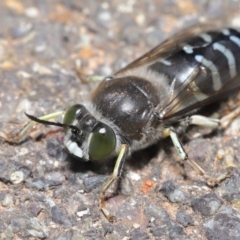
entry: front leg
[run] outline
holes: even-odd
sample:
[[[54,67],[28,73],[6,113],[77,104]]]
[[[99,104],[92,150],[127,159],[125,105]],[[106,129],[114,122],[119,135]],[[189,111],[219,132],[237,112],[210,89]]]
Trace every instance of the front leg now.
[[[115,221],[115,217],[110,213],[108,209],[105,208],[105,203],[106,195],[107,191],[113,184],[121,175],[124,165],[125,160],[128,152],[128,145],[124,144],[123,143],[120,147],[119,153],[115,164],[113,172],[109,177],[107,181],[105,182],[101,191],[100,200],[100,208],[106,218],[111,222]]]

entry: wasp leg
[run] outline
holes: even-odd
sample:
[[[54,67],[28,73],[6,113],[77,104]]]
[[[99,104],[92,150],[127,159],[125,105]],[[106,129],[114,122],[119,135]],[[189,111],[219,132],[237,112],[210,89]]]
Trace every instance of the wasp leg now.
[[[86,82],[99,82],[103,80],[105,78],[103,76],[97,75],[88,75],[90,76],[86,76],[84,80]]]
[[[240,115],[240,107],[237,107],[236,109],[232,111],[228,114],[220,119],[221,125],[222,128],[226,128],[233,120],[234,119]]]
[[[179,139],[177,134],[174,128],[166,128],[163,133],[164,133],[164,136],[170,136],[171,139],[174,145],[174,146],[182,160],[187,160],[188,163],[201,175],[205,178],[206,182],[209,186],[214,186],[218,184],[225,179],[229,177],[230,177],[231,174],[228,172],[220,175],[216,177],[212,177],[207,174],[196,162],[188,158],[187,154],[184,149],[180,140]]]
[[[128,150],[128,145],[124,144],[123,143],[120,147],[119,153],[115,164],[113,172],[103,186],[100,197],[100,208],[106,218],[111,222],[112,222],[116,219],[115,218],[109,211],[109,210],[104,207],[105,204],[106,194],[107,191],[114,182],[115,181],[121,176],[122,171],[127,154]]]
[[[187,154],[182,145],[181,141],[180,141],[176,132],[174,128],[166,128],[164,131],[164,136],[170,136],[171,140],[172,140],[173,144],[179,155],[182,160],[187,160],[190,165],[199,173],[202,175],[206,175],[205,171],[194,161],[189,159]]]
[[[182,125],[186,125],[187,126],[192,125],[196,125],[204,127],[206,127],[214,129],[219,128],[221,125],[220,120],[218,119],[209,118],[201,115],[193,115],[189,117],[187,117],[183,120],[181,122]]]
[[[187,126],[192,125],[196,125],[211,128],[215,129],[220,127],[222,128],[226,128],[236,117],[240,116],[240,107],[237,107],[236,109],[232,111],[228,114],[220,119],[221,120],[217,119],[209,118],[204,116],[198,115],[194,115],[190,117],[188,117],[181,121],[181,125]]]
[[[18,143],[24,140],[27,134],[28,130],[36,124],[35,122],[31,121],[30,121],[17,133],[8,133],[0,132],[0,138],[4,139],[6,142],[17,143]],[[49,114],[38,117],[38,119],[43,120],[50,120],[55,118],[65,113],[65,111],[57,111],[59,112],[54,112]]]
[[[104,78],[103,76],[97,75],[87,75],[81,71],[79,69],[77,72],[78,76],[83,83],[98,82],[102,81]]]
[[[240,107],[237,108],[237,109],[221,119],[215,119],[209,118],[199,115],[194,115],[190,117],[189,118],[189,124],[201,126],[210,128],[215,129],[222,127],[220,128],[226,128],[231,121],[239,115],[240,115]],[[209,186],[214,186],[218,184],[225,179],[231,176],[231,174],[228,170],[227,172],[221,174],[217,174],[219,175],[214,177],[212,176],[208,176],[205,172],[204,176]],[[192,161],[192,163],[196,164],[196,163]]]

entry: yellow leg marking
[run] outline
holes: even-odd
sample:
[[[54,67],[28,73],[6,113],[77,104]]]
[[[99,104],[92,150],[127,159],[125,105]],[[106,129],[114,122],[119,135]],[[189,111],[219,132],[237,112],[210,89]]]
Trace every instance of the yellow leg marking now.
[[[119,153],[115,164],[113,172],[106,182],[103,186],[100,197],[100,208],[105,217],[111,222],[113,222],[115,218],[110,212],[109,210],[104,207],[105,204],[106,192],[113,183],[121,174],[121,173],[127,153],[128,147],[126,144],[124,144],[120,146],[120,148]]]
[[[128,147],[128,146],[124,144],[120,146],[120,149],[119,154],[116,161],[113,172],[107,181],[104,185],[102,189],[102,193],[104,194],[109,187],[110,187],[113,182],[120,174],[123,166],[122,167],[124,159],[125,161],[125,157]]]

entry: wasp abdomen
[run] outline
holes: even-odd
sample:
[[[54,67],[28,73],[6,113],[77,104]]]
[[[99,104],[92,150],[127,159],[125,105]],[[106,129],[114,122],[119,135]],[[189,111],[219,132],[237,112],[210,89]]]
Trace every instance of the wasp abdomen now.
[[[139,77],[129,76],[119,78],[114,78],[109,81],[103,81],[93,93],[91,97],[91,100],[94,105],[103,116],[114,123],[121,131],[125,137],[130,137],[134,139],[141,139],[141,130],[145,127],[152,115],[154,108],[158,105],[160,100],[159,96],[158,91],[149,81]]]
[[[232,79],[236,77],[240,70],[240,32],[232,29],[224,29],[220,31],[210,31],[190,38],[179,44],[177,48],[170,53],[169,56],[154,63],[148,66],[149,70],[167,75],[170,86],[174,82],[174,89],[180,89],[183,83],[188,84],[187,79],[194,79],[187,87],[194,94],[198,101],[203,100],[216,93]]]

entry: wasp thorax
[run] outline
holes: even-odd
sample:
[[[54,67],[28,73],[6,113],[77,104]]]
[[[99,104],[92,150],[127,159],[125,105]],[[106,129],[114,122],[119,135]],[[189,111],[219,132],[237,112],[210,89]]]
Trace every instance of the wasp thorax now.
[[[66,128],[65,145],[68,150],[71,154],[75,156],[83,159],[87,161],[90,160],[96,161],[103,160],[111,156],[115,150],[116,144],[116,135],[111,127],[97,120],[82,104],[77,104],[70,107],[66,112],[64,118],[63,123],[69,125],[74,126],[74,128]]]

